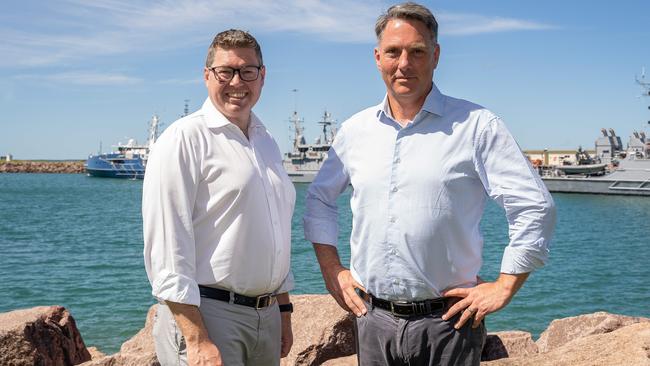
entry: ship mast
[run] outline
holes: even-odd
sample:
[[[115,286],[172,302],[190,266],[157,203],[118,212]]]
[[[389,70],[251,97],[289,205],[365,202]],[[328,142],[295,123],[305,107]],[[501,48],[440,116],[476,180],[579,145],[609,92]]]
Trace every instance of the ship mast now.
[[[296,152],[298,151],[298,146],[303,143],[304,143],[304,139],[303,135],[304,129],[302,125],[303,121],[299,116],[297,110],[297,95],[298,89],[294,89],[290,90],[294,93],[294,110],[289,120],[291,123],[290,132],[292,128],[294,133],[293,140],[293,151]]]
[[[642,68],[641,77],[635,77],[637,85],[638,84],[642,87],[644,91],[642,95],[640,96],[645,97],[650,97],[650,82],[646,81],[645,78],[645,67]],[[646,123],[650,124],[650,120]],[[649,104],[648,109],[650,109],[650,105]]]
[[[643,90],[643,94],[640,96],[646,97],[650,97],[650,82],[645,80],[645,67],[642,67],[641,77],[635,77],[637,83],[641,86]],[[636,138],[644,145],[643,150],[643,154],[646,159],[650,158],[650,139],[646,136],[645,132],[641,131],[641,132],[637,134]],[[648,105],[648,109],[650,109],[650,105]],[[646,122],[650,125],[650,121]]]
[[[331,145],[333,141],[335,133],[336,132],[334,127],[330,127],[335,123],[331,118],[331,114],[325,110],[321,121],[317,122],[323,126],[322,130],[323,136],[323,144]],[[330,133],[328,135],[328,129],[330,129]]]
[[[149,130],[149,135],[147,144],[149,148],[151,148],[155,142],[158,136],[159,121],[159,117],[158,116],[154,114],[150,123]]]

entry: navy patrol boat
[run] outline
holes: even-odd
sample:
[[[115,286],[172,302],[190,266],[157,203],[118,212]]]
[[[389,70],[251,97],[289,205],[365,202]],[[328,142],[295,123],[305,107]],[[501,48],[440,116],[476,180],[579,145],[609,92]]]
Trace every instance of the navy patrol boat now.
[[[650,198],[650,138],[642,131],[633,131],[626,148],[622,144],[621,138],[610,127],[609,131],[603,128],[602,135],[595,142],[596,156],[592,158],[580,149],[577,155],[578,165],[559,166],[554,169],[541,172],[543,180],[550,192],[603,194],[645,196]],[[650,82],[645,82],[645,71],[642,71],[642,77],[635,80],[644,90],[642,96],[650,98]],[[586,155],[583,159],[581,154]]]

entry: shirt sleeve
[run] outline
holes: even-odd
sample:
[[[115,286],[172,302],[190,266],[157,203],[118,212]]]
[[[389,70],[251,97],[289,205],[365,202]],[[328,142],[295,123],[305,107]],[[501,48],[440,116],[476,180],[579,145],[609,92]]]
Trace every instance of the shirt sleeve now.
[[[550,245],[556,221],[556,209],[552,198],[541,179],[521,150],[501,120],[495,117],[486,124],[475,143],[475,163],[478,173],[488,195],[504,208],[509,228],[509,243],[504,252],[501,267],[501,273],[513,274],[526,273],[544,265],[548,258]]]
[[[199,162],[191,148],[191,144],[181,131],[171,126],[159,139],[154,146],[148,160],[143,186],[142,207],[144,243],[144,259],[146,272],[152,287],[152,295],[159,299],[198,306],[201,302],[196,276],[196,256],[192,217],[192,213],[196,196],[199,173]]]
[[[313,243],[324,244],[336,246],[338,237],[338,207],[336,201],[342,192],[346,189],[350,182],[349,175],[341,159],[344,148],[343,131],[341,130],[337,135],[329,151],[328,156],[316,177],[308,189],[305,204],[305,211],[303,219],[305,239]]]
[[[294,278],[292,270],[290,269],[287,275],[281,284],[277,291],[275,291],[276,294],[280,294],[288,292],[294,289]]]

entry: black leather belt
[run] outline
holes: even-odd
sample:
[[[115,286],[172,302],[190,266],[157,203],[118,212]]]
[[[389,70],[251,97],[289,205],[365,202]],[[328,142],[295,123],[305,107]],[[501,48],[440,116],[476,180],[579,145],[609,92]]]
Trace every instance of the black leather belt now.
[[[400,317],[405,317],[431,314],[437,311],[445,309],[447,302],[447,298],[441,298],[416,301],[391,301],[378,298],[359,289],[357,291],[362,299],[374,306],[389,311],[394,315]]]
[[[201,297],[213,299],[228,302],[230,301],[232,293],[233,299],[233,303],[236,304],[255,308],[256,309],[261,309],[272,305],[275,300],[275,295],[271,294],[266,294],[255,297],[253,297],[242,295],[225,290],[199,285],[200,295]]]

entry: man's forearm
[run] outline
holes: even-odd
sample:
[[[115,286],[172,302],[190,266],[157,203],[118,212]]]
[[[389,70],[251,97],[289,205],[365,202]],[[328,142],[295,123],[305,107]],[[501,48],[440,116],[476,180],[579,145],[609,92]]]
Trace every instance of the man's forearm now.
[[[495,282],[499,285],[504,289],[510,293],[510,298],[512,298],[516,293],[523,285],[527,279],[530,273],[511,274],[501,273]]]
[[[200,343],[209,339],[208,333],[206,329],[200,312],[197,306],[167,301],[165,302],[174,316],[176,322],[181,331],[183,336],[188,344],[191,343]]]
[[[342,267],[339,255],[336,247],[331,245],[315,243],[312,243],[322,272],[329,269]]]
[[[278,304],[283,305],[288,304],[290,303],[290,299],[289,294],[288,292],[284,292],[286,293],[277,294],[276,297]]]

